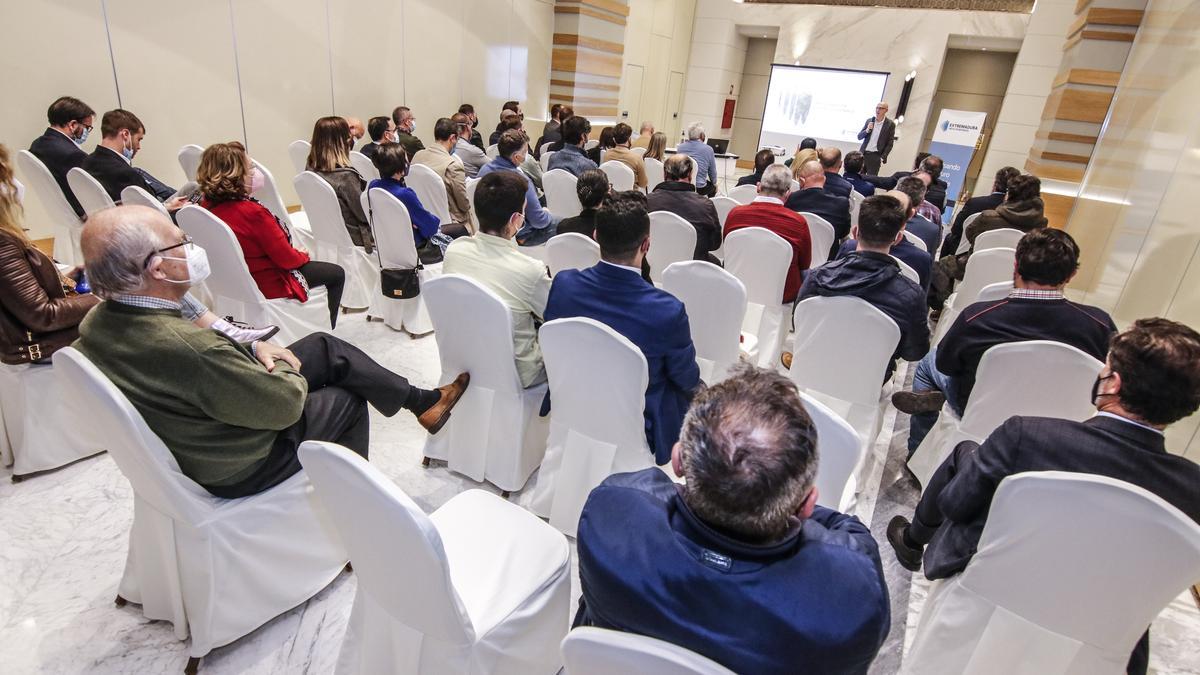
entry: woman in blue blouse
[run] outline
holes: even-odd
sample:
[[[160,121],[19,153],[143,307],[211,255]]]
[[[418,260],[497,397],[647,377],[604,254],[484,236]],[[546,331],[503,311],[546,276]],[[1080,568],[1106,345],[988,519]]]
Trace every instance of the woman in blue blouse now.
[[[407,209],[412,223],[415,246],[420,250],[431,238],[443,251],[450,238],[445,236],[446,244],[440,243],[439,229],[440,221],[438,217],[423,207],[416,193],[403,182],[408,172],[409,160],[401,144],[385,144],[379,146],[373,154],[372,160],[382,178],[371,181],[367,189],[382,188],[400,200]]]

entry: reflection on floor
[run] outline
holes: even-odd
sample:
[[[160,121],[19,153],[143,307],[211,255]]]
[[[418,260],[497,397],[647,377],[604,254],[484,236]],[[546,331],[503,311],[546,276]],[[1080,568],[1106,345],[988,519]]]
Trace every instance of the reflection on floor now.
[[[6,673],[152,673],[181,671],[187,659],[186,643],[177,641],[166,622],[146,622],[137,606],[115,607],[113,601],[124,564],[132,510],[132,491],[107,454],[47,475],[13,485],[5,471],[0,477],[0,608],[0,669]],[[204,661],[202,673],[332,673],[355,590],[355,576],[345,572],[317,596],[235,643],[213,651]],[[421,450],[425,435],[412,416],[402,413],[388,420],[372,412],[371,461],[427,510],[433,510],[462,490],[476,488],[497,491],[452,474],[440,463],[421,469]],[[907,419],[889,407],[877,452],[886,459],[863,481],[856,512],[884,542],[883,528],[894,513],[910,513],[916,499],[915,486],[902,470]],[[436,345],[432,337],[415,340],[357,314],[342,317],[337,333],[420,386],[433,386],[439,370]],[[1152,630],[1152,668],[1159,673],[1200,673],[1200,614],[1186,592],[1156,622]],[[913,630],[928,584],[902,569],[884,543],[880,544],[892,601],[893,627],[871,673],[896,673]],[[523,505],[531,492],[527,489],[511,497]]]

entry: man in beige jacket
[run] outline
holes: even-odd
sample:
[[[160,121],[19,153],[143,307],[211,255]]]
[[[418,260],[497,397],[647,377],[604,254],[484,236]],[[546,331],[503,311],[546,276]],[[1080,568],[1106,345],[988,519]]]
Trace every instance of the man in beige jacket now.
[[[641,155],[631,150],[632,127],[622,121],[613,128],[613,135],[616,146],[606,151],[605,161],[617,161],[626,165],[633,171],[635,179],[635,187],[645,191],[648,182],[643,159]]]
[[[442,232],[454,237],[473,233],[470,217],[470,205],[466,192],[466,174],[463,163],[451,153],[457,143],[457,126],[450,118],[439,118],[434,125],[434,143],[417,152],[412,159],[412,163],[426,166],[442,177],[446,187],[449,212],[453,224],[449,226],[443,225]]]

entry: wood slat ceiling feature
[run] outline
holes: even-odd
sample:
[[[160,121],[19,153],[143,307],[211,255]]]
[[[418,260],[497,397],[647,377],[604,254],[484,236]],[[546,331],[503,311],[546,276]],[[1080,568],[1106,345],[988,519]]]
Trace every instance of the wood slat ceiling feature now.
[[[897,8],[936,9],[958,11],[992,11],[1031,14],[1035,0],[743,0],[747,3],[768,4],[796,4],[870,7],[875,6]]]

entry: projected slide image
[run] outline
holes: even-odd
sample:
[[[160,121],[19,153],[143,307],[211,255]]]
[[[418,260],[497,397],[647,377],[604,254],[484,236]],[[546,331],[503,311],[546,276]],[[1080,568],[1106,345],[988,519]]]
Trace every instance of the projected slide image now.
[[[808,137],[826,141],[857,142],[856,136],[864,121],[874,114],[874,107],[882,98],[888,74],[882,73],[773,65],[764,115],[761,141],[763,145],[772,144],[787,146]]]

